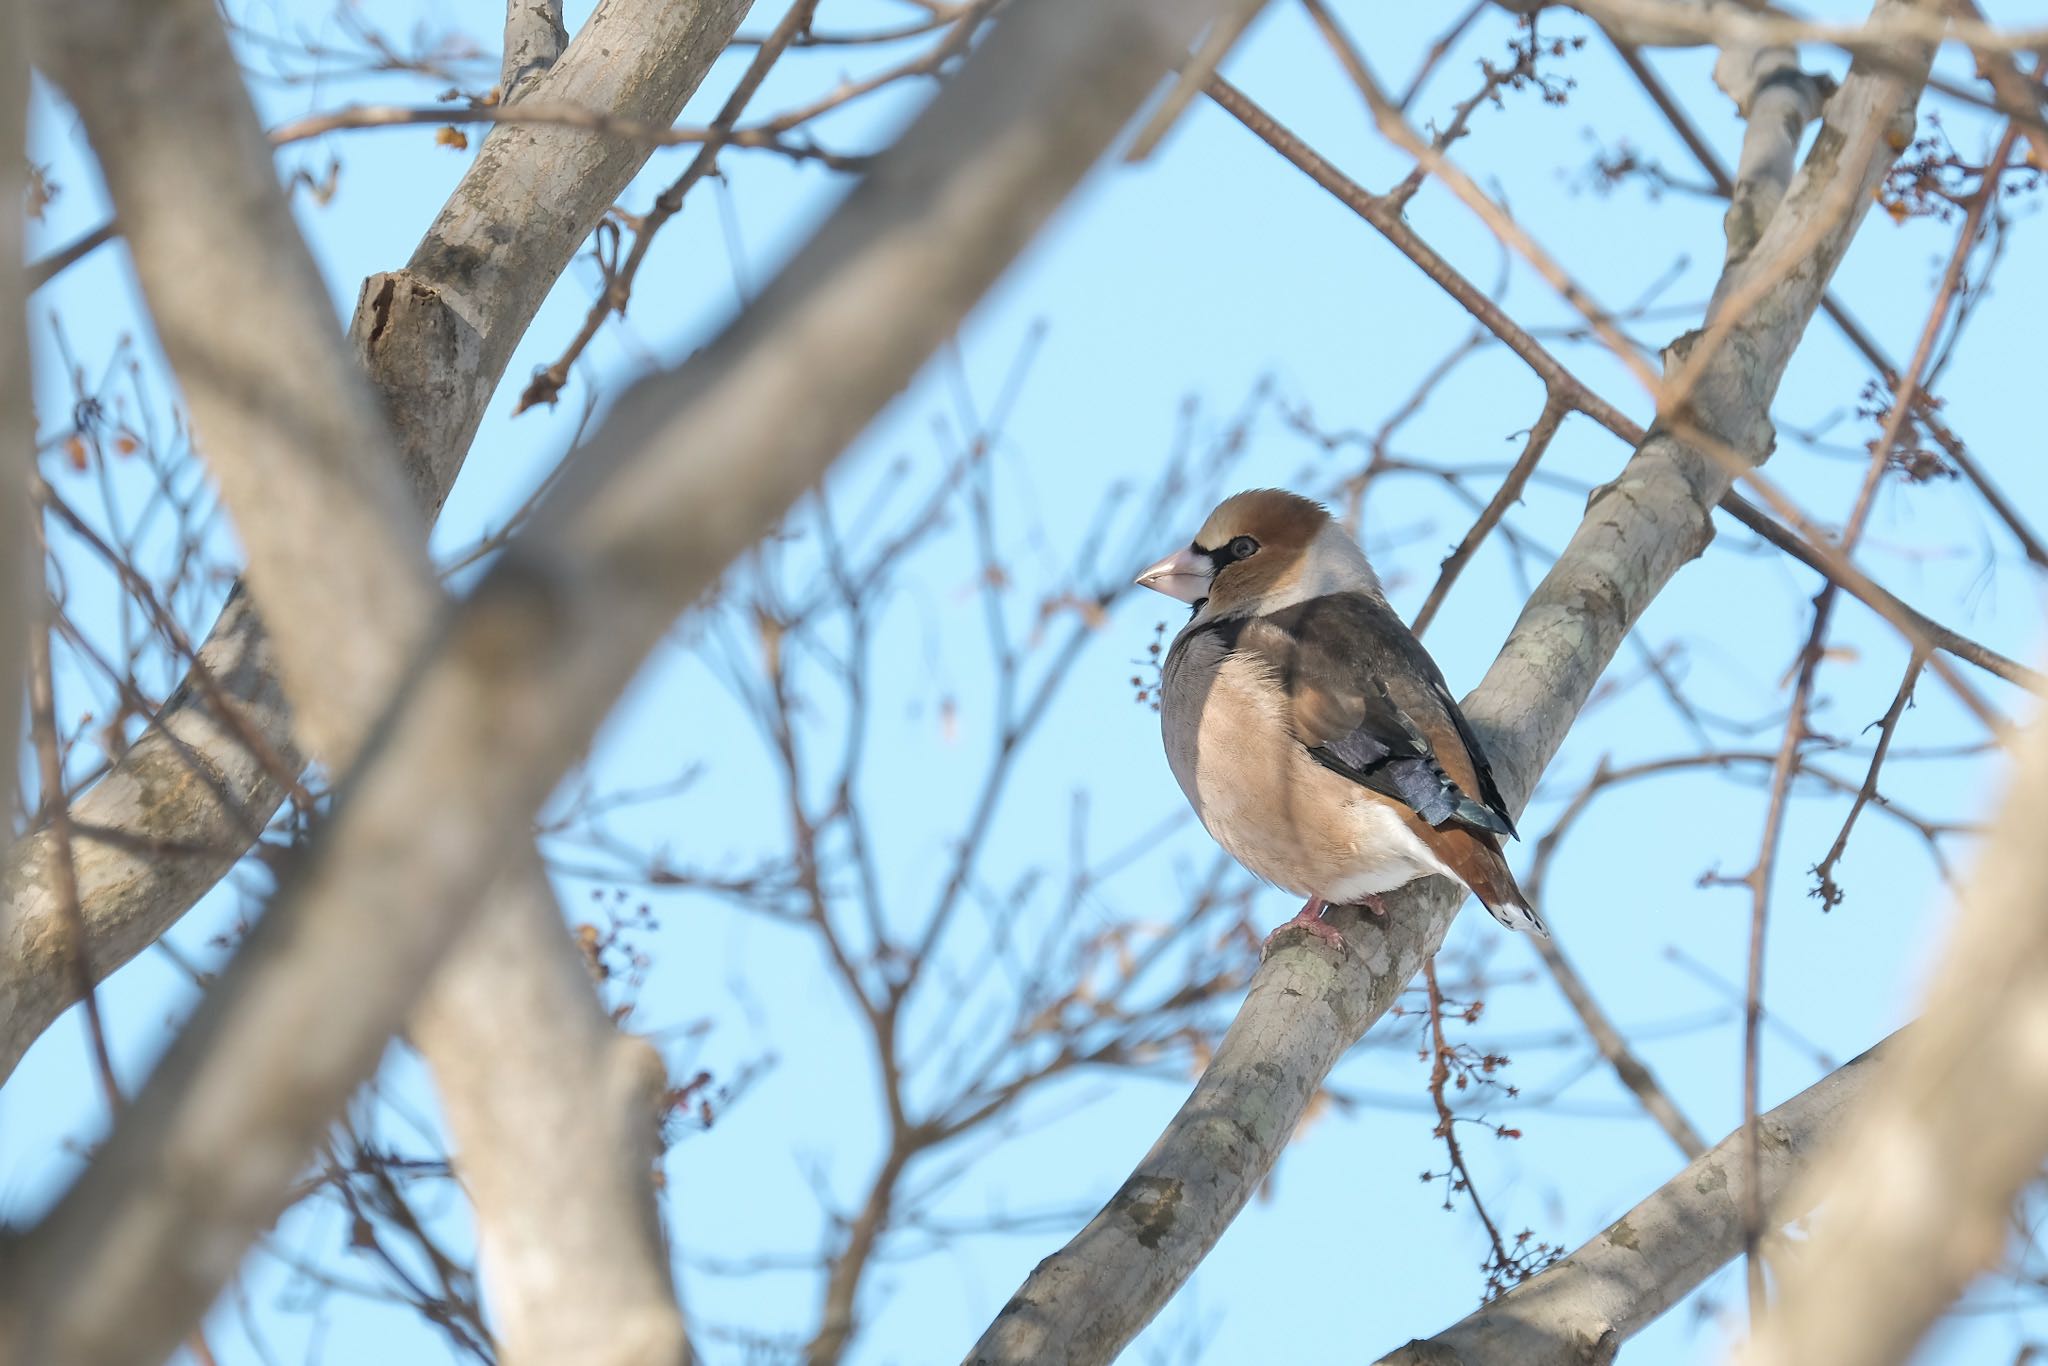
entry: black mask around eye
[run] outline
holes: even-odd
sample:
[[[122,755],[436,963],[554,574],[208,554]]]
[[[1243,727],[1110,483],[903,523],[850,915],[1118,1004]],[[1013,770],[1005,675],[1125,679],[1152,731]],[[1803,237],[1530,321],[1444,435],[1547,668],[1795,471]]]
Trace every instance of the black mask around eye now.
[[[1217,572],[1233,563],[1247,559],[1256,554],[1260,548],[1260,543],[1251,535],[1239,535],[1215,550],[1205,551],[1199,546],[1194,547],[1196,552],[1208,556]]]

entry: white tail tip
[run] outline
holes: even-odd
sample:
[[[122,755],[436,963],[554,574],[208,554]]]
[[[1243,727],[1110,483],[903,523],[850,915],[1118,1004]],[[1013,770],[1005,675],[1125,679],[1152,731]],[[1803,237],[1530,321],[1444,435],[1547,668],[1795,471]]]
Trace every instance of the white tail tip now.
[[[1499,904],[1489,904],[1485,907],[1498,922],[1509,929],[1529,933],[1544,939],[1550,938],[1550,931],[1542,918],[1533,908],[1503,902]]]

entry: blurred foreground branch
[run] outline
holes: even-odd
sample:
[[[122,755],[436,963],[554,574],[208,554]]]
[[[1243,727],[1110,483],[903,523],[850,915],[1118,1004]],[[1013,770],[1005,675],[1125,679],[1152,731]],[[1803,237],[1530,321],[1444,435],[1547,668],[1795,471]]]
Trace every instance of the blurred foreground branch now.
[[[225,1280],[248,1241],[273,1218],[326,1120],[370,1068],[494,874],[529,838],[530,820],[672,619],[800,495],[947,335],[1096,159],[1206,17],[1199,7],[1049,0],[1014,12],[739,322],[680,371],[654,376],[627,391],[582,458],[442,632],[349,777],[304,861],[82,1177],[25,1242],[16,1291],[33,1316],[21,1330],[24,1359],[115,1365],[159,1359]],[[125,1306],[119,1326],[92,1322],[109,1303]]]
[[[2048,723],[2038,716],[2015,748],[2014,775],[1974,874],[1964,888],[1958,917],[1918,1023],[1850,1120],[1840,1144],[1809,1174],[1794,1203],[1820,1209],[1812,1236],[1792,1252],[1781,1272],[1781,1297],[1738,1360],[1751,1366],[1821,1360],[1853,1366],[1905,1361],[1928,1328],[1973,1277],[1997,1264],[2010,1234],[2014,1201],[2025,1186],[2037,1180],[2048,1145],[2048,919],[2040,914],[2048,886]]]

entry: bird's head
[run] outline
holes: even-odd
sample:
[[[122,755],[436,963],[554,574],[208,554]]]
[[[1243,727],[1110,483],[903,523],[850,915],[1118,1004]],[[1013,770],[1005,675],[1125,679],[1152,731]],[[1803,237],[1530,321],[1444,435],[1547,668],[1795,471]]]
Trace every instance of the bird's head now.
[[[1210,617],[1268,611],[1328,592],[1365,590],[1377,595],[1380,587],[1361,551],[1321,504],[1282,489],[1257,489],[1236,494],[1216,506],[1189,544],[1141,572],[1136,583],[1193,605],[1198,613]]]

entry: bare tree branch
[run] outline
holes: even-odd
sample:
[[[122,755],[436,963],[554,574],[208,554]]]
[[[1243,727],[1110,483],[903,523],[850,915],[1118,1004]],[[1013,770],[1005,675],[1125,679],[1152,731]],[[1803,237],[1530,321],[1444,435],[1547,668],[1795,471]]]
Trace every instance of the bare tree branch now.
[[[519,98],[526,86],[550,69],[561,55],[569,39],[564,23],[562,0],[507,0],[507,13],[499,90],[499,103],[504,106]]]
[[[1809,637],[1795,660],[1795,682],[1771,781],[1771,795],[1758,856],[1745,878],[1752,908],[1745,1016],[1743,1097],[1752,1162],[1759,1160],[1756,1120],[1760,1080],[1765,932],[1777,856],[1786,813],[1786,799],[1802,748],[1813,736],[1809,714],[1818,670],[1826,651],[1831,618],[1840,593],[1832,577],[1816,598]],[[1916,395],[1937,336],[1947,318],[1966,263],[1977,243],[1981,217],[1998,192],[1998,176],[1991,172],[1975,195],[1909,366],[1897,382],[1883,431],[1871,449],[1857,497],[1833,548],[1847,556],[1862,537],[1879,486]],[[1764,1232],[1764,1211],[1756,1183],[1751,1183],[1747,1267],[1751,1314],[1760,1315],[1765,1301],[1764,1271],[1758,1251]],[[2016,134],[2009,125],[1993,159],[2001,167]],[[1921,656],[1915,649],[1915,674]]]
[[[1340,924],[1351,950],[1340,956],[1302,935],[1280,942],[1254,979],[1246,1003],[1190,1098],[1118,1193],[1073,1241],[1040,1264],[967,1356],[970,1362],[1107,1361],[1155,1314],[1214,1243],[1272,1167],[1331,1066],[1387,1008],[1442,938],[1463,896],[1432,879],[1402,892],[1385,920],[1346,915]],[[1597,492],[1577,533],[1529,601],[1500,656],[1465,705],[1512,807],[1519,809],[1624,635],[1662,586],[1711,537],[1711,512],[1734,478],[1722,461],[1654,428],[1616,481]],[[1757,462],[1771,449],[1769,406],[1784,369],[1892,154],[1882,138],[1863,138],[1869,153],[1852,162],[1843,155],[1866,121],[1909,118],[1925,75],[1925,52],[1913,77],[1859,65],[1829,109],[1818,147],[1795,178],[1778,216],[1830,214],[1802,268],[1771,281],[1691,377],[1693,415],[1720,443]],[[1888,0],[1877,9],[1881,19],[1903,7]]]
[[[662,126],[622,118],[584,106],[525,99],[513,106],[481,105],[467,108],[357,104],[291,121],[269,130],[273,146],[284,146],[338,132],[361,129],[440,127],[469,124],[508,125],[555,125],[583,129],[637,142],[650,148],[710,144],[770,150],[795,160],[814,160],[838,170],[862,170],[872,158],[862,155],[840,155],[808,143],[798,143],[763,128],[720,129],[716,127]]]
[[[498,128],[487,141],[407,267],[366,282],[351,331],[392,427],[414,497],[431,512],[446,498],[513,350],[558,276],[649,154],[646,147],[565,126]],[[73,807],[74,828],[100,834],[78,842],[78,881],[95,973],[108,975],[153,942],[246,854],[285,793],[278,766],[294,772],[302,763],[265,631],[246,595],[237,591],[200,648],[198,669],[166,701],[155,723]],[[744,0],[672,4],[604,0],[559,62],[533,83],[527,97],[600,108],[640,122],[673,120],[738,24]],[[0,868],[0,934],[0,1080],[75,996],[60,963],[50,841],[43,832],[22,841]],[[239,738],[248,729],[259,735],[283,763],[269,764]]]
[[[715,167],[720,150],[735,138],[735,124],[767,76],[790,44],[808,28],[818,0],[799,0],[779,20],[775,29],[757,48],[746,69],[704,135],[699,150],[681,175],[657,197],[652,207],[635,226],[632,245],[617,266],[605,269],[605,289],[587,313],[584,323],[562,354],[531,379],[518,398],[514,413],[521,413],[538,402],[554,404],[566,380],[569,366],[579,358],[600,327],[614,312],[623,315],[629,303],[632,284],[657,233],[682,207],[687,192]],[[955,31],[962,46],[987,9],[979,4]],[[951,35],[940,47],[942,51],[952,46]]]
[[[39,289],[57,275],[93,251],[111,241],[118,235],[118,226],[113,220],[109,220],[70,243],[39,258],[27,267],[27,286],[30,292]]]
[[[1554,940],[1539,940],[1533,945],[1586,1030],[1589,1039],[1613,1069],[1618,1080],[1633,1093],[1649,1115],[1687,1157],[1698,1157],[1706,1147],[1700,1136],[1646,1063],[1636,1054]]]
[[[1072,188],[1209,14],[1203,7],[1044,0],[1012,11],[949,87],[739,322],[675,376],[658,376],[627,391],[585,455],[451,623],[349,778],[323,834],[94,1161],[20,1250],[23,1359],[112,1365],[158,1359],[226,1278],[249,1239],[272,1218],[326,1119],[367,1071],[497,867],[527,840],[530,818],[674,616],[799,495],[957,323]]]
[[[1320,24],[1370,106],[1381,132],[1437,177],[1577,311],[1588,326],[1656,399],[1659,422],[1754,488],[1769,506],[1804,532],[1809,547],[1826,564],[1829,581],[1860,587],[1856,595],[1875,606],[1921,650],[1932,643],[1915,632],[1911,618],[1882,609],[1883,598],[1857,564],[1830,544],[1781,490],[1746,460],[1740,436],[1697,425],[1689,409],[1720,348],[1728,344],[1738,322],[1789,279],[1812,270],[1816,253],[1830,255],[1830,240],[1852,232],[1860,216],[1848,212],[1856,194],[1875,192],[1878,183],[1860,187],[1846,180],[1802,177],[1790,190],[1821,197],[1770,217],[1755,250],[1723,271],[1709,303],[1705,327],[1669,348],[1666,373],[1660,377],[1616,322],[1521,224],[1436,146],[1426,143],[1379,88],[1359,55],[1325,14]],[[1812,160],[1866,164],[1885,140],[1897,151],[1911,145],[1913,126],[1910,108],[1883,126],[1860,116],[1852,101],[1817,138]],[[1994,732],[2004,723],[1966,681],[1937,656],[1929,665],[1958,699]],[[1903,38],[1896,50],[1864,60],[1922,84],[1931,47],[1916,50]],[[1881,5],[1872,23],[1893,22],[1911,4]],[[1838,125],[1854,130],[1848,137],[1834,131]]]
[[[255,610],[247,594],[237,589],[230,597],[185,682],[167,698],[155,722],[102,779],[72,805],[78,895],[88,932],[92,970],[101,980],[150,945],[249,851],[303,760],[292,741],[292,723]],[[64,969],[63,910],[56,888],[57,853],[51,832],[42,829],[16,842],[0,872],[0,935],[0,1073],[8,1073],[51,1022],[78,999],[75,979]],[[242,737],[251,730],[271,742],[271,755],[254,753]]]
[[[2038,1179],[2048,1143],[2048,1047],[2048,924],[2039,913],[2048,879],[2048,725],[2038,716],[2015,748],[2015,773],[1974,875],[1965,887],[1953,934],[1927,996],[1924,1014],[1868,1096],[1852,1113],[1841,1143],[1804,1183],[1794,1204],[1820,1209],[1812,1237],[1784,1258],[1781,1298],[1737,1360],[1746,1363],[1829,1361],[1847,1366],[1905,1361],[1922,1335],[1972,1278],[1997,1264],[2010,1232],[2012,1204],[2022,1187]]]
[[[2034,564],[2048,569],[2048,548],[1963,446],[1923,394],[1917,414],[1946,456],[1971,480]],[[1721,193],[1733,195],[1733,180],[1687,115],[1637,50],[1610,34],[1619,56]],[[1839,299],[1831,295],[1823,299],[1823,308],[1850,343],[1870,361],[1886,386],[1897,384],[1897,367]],[[1980,57],[1980,69],[1988,65],[1993,73],[2004,72],[2005,89],[2017,97],[2022,93],[2013,83],[2024,83],[2011,61]],[[2036,155],[2048,162],[2048,147],[2036,136]],[[2031,675],[2031,671],[2009,662],[2010,669]],[[2024,99],[2002,100],[2002,104],[2026,104]],[[2025,684],[2039,690],[2038,681]],[[2017,120],[2021,116],[2005,110]]]
[[[1744,1249],[1744,1213],[1750,1193],[1742,1129],[1737,1129],[1571,1255],[1428,1340],[1415,1340],[1380,1359],[1379,1366],[1584,1366],[1612,1361],[1623,1344]],[[1878,1061],[1902,1045],[1886,1040],[1761,1117],[1765,1139],[1756,1190],[1779,1224],[1808,1208],[1786,1196],[1825,1143],[1838,1133],[1879,1074]]]
[[[1801,71],[1796,51],[1787,45],[1757,49],[1726,47],[1715,66],[1716,81],[1735,103],[1745,120],[1745,130],[1725,223],[1726,263],[1732,265],[1748,257],[1775,212],[1793,175],[1795,158],[1806,125],[1814,119],[1835,87],[1831,77]]]
[[[391,413],[405,467],[424,505],[438,510],[460,469],[489,397],[495,392],[513,350],[561,272],[650,154],[637,142],[567,126],[540,124],[496,126],[404,270],[370,277],[363,287],[351,333]],[[746,0],[701,0],[689,5],[603,0],[554,67],[529,85],[521,101],[607,110],[614,117],[661,126],[672,124],[747,10]]]

